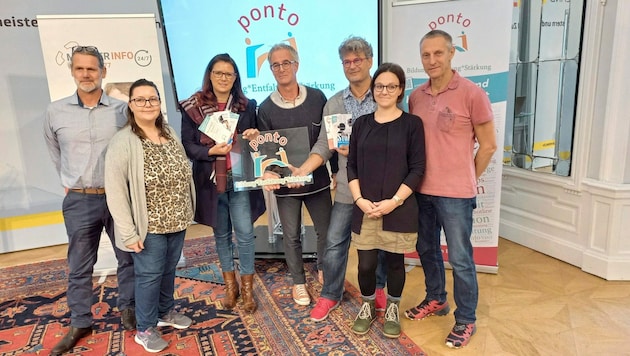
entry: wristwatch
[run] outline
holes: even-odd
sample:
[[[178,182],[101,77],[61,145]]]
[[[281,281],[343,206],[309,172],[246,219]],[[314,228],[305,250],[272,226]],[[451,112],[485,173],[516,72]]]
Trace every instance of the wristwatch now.
[[[396,195],[395,194],[392,198],[396,203],[399,207],[400,206],[404,203],[404,200],[403,199]]]

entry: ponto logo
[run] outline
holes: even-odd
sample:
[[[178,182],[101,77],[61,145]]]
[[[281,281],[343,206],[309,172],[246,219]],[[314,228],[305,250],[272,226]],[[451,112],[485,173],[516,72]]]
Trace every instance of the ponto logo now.
[[[248,36],[244,39],[247,46],[245,50],[246,52],[247,78],[256,78],[259,74],[261,67],[267,59],[268,50],[273,44],[259,43],[253,44],[249,35],[251,30],[250,26],[256,25],[263,20],[267,21],[274,20],[282,22],[289,26],[294,27],[298,25],[300,20],[299,15],[287,9],[283,3],[278,6],[269,5],[265,5],[261,7],[253,7],[246,13],[239,17],[236,21],[243,30]],[[297,42],[291,31],[287,32],[288,38],[281,40],[281,42],[288,44],[297,51]],[[266,29],[258,27],[255,32],[263,33],[267,33]]]
[[[245,41],[248,46],[245,48],[246,53],[246,57],[247,75],[248,78],[256,78],[258,75],[262,66],[267,59],[268,54],[267,50],[260,48],[265,46],[265,43],[252,45],[250,38],[246,38]],[[297,41],[293,36],[291,32],[288,32],[288,38],[280,41],[287,44],[294,48],[297,52]]]
[[[460,25],[465,28],[467,28],[471,25],[471,21],[469,18],[465,18],[462,13],[456,14],[452,13],[450,14],[443,15],[434,20],[429,22],[429,26],[430,30],[435,30],[439,26],[447,24],[456,24]],[[465,52],[469,50],[468,45],[466,32],[462,30],[460,35],[453,38],[453,44],[456,50],[460,52]],[[455,40],[457,37],[458,41]]]
[[[464,31],[462,31],[461,35],[456,37],[457,38],[459,38],[459,45],[455,44],[456,43],[453,44],[455,49],[460,52],[464,52],[468,51],[467,35],[466,35]]]

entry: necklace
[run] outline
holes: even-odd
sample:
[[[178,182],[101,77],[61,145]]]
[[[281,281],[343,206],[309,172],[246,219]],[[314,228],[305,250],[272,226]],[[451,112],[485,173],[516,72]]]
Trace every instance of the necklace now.
[[[360,96],[355,94],[351,88],[351,92],[354,97],[355,96],[356,99],[360,101],[364,99],[367,93],[368,93],[370,89],[369,85],[368,87]]]

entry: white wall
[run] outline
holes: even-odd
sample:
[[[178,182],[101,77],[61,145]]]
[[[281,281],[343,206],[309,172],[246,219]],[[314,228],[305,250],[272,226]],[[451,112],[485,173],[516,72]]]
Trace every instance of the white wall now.
[[[628,44],[627,35],[630,31],[630,1],[587,1],[578,101],[571,176],[565,178],[511,168],[504,168],[502,195],[500,236],[577,266],[585,271],[609,280],[630,280],[630,181],[629,176],[630,116],[627,109],[627,84],[630,80],[630,49],[622,43]]]

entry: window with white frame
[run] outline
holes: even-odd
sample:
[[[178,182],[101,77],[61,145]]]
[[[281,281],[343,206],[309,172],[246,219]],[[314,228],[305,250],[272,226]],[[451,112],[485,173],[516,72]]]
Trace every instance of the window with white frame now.
[[[585,0],[514,0],[512,32],[512,45],[510,57],[510,91],[506,121],[504,156],[504,165],[562,176],[569,176],[571,171],[572,150],[583,22]]]

